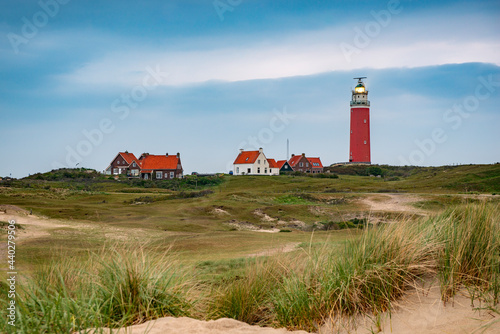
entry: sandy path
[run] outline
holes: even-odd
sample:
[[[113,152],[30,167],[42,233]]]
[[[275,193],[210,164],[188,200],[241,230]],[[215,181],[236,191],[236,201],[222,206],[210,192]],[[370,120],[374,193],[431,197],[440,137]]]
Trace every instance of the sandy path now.
[[[15,220],[16,224],[20,224],[23,229],[18,229],[18,235],[23,239],[30,239],[42,237],[50,234],[48,231],[55,228],[66,227],[71,226],[58,221],[54,220],[31,215],[24,214],[20,212],[12,213],[7,212],[7,213],[0,212],[0,220]]]
[[[422,198],[417,195],[411,194],[403,194],[395,193],[393,194],[383,194],[369,195],[359,200],[360,203],[368,207],[370,211],[397,212],[415,214],[426,214],[426,211],[416,208],[411,204],[423,200]]]
[[[247,255],[247,257],[251,257],[270,256],[275,255],[281,253],[286,253],[294,251],[300,243],[301,242],[292,242],[279,247],[266,250],[260,252]]]

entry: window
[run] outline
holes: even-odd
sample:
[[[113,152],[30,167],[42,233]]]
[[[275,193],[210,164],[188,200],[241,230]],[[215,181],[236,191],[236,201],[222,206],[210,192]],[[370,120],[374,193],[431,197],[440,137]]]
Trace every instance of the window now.
[[[132,169],[131,171],[131,175],[134,176],[138,176],[139,172],[139,170],[137,169]]]
[[[258,161],[258,164],[260,164],[260,158]]]
[[[248,174],[252,173],[251,172],[251,168],[248,168],[247,171]]]
[[[118,168],[114,168],[113,170],[113,174],[118,174]]]
[[[264,171],[265,174],[267,174],[267,168],[265,168]]]
[[[248,161],[249,157],[248,157],[244,160],[247,161]]]
[[[136,163],[134,161],[132,165],[134,167],[136,167]]]
[[[260,174],[260,167],[257,168],[257,173]]]
[[[238,175],[239,171],[239,167],[236,167],[236,172]]]
[[[366,123],[366,119],[364,119],[364,123]]]
[[[303,162],[300,162],[299,165],[299,167],[303,167]]]
[[[367,144],[366,140],[365,139],[364,144]]]
[[[174,172],[170,172],[170,178],[173,179],[175,175],[175,173]]]
[[[120,164],[120,160],[117,160],[117,164]]]
[[[306,167],[309,167],[309,163],[307,161],[306,163]]]
[[[156,179],[162,179],[162,177],[163,173],[161,171],[157,171],[156,174]]]

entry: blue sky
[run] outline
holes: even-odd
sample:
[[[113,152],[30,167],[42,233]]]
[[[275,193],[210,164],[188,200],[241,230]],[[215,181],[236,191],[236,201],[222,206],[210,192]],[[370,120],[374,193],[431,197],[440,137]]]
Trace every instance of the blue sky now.
[[[349,141],[349,102],[355,76],[365,76],[371,104],[372,162],[380,164],[439,165],[461,163],[492,163],[500,161],[500,34],[500,3],[496,1],[288,1],[232,0],[135,1],[27,0],[4,2],[0,6],[0,176],[20,177],[58,167],[75,165],[103,170],[118,151],[159,154],[180,152],[185,172],[227,172],[240,148],[253,149],[261,146],[269,158],[286,159],[286,140],[290,139],[290,153],[320,156],[325,165],[347,160]]]

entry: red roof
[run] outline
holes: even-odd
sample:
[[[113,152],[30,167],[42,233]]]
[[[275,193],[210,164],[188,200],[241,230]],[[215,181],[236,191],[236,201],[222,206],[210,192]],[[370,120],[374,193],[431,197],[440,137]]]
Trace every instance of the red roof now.
[[[267,159],[270,168],[279,168],[278,165],[274,159]]]
[[[157,170],[170,169],[175,170],[180,162],[180,158],[175,155],[147,155],[137,162],[143,171],[144,172],[149,172],[153,170]]]
[[[280,160],[276,162],[278,163],[277,164],[278,168],[280,168],[280,170],[283,166],[287,161],[288,160]]]
[[[240,152],[233,164],[253,164],[256,160],[258,157],[260,153],[259,151],[242,151],[244,152]]]
[[[311,164],[313,168],[323,168],[323,166],[319,157],[316,157],[314,158],[309,157],[307,158]],[[319,165],[314,165],[317,164]]]
[[[129,165],[135,160],[137,160],[137,159],[133,153],[123,152],[119,152],[119,153]]]
[[[301,160],[303,156],[301,155],[296,155],[292,157],[288,162],[291,167],[295,167],[296,164]]]

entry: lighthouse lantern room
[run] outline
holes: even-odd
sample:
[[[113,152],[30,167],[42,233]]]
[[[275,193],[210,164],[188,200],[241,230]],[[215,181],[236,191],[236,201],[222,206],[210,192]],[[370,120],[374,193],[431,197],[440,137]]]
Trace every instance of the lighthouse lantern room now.
[[[370,146],[370,121],[369,117],[370,103],[368,100],[368,92],[363,81],[361,80],[367,77],[360,77],[356,78],[353,78],[358,80],[357,84],[352,93],[352,99],[350,103],[350,141],[349,162],[358,163],[364,163],[371,164]]]

